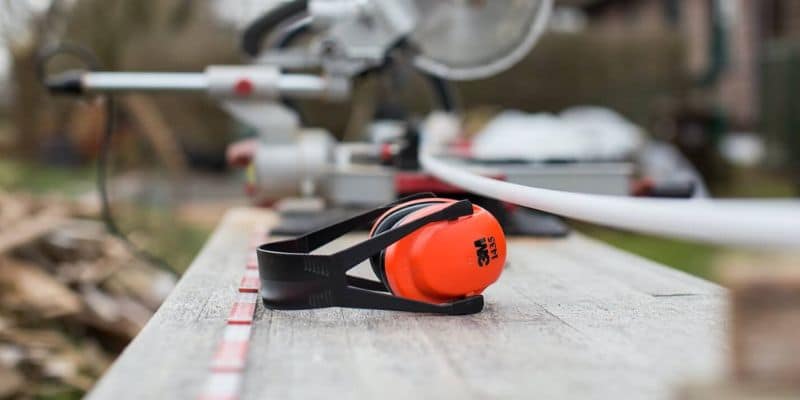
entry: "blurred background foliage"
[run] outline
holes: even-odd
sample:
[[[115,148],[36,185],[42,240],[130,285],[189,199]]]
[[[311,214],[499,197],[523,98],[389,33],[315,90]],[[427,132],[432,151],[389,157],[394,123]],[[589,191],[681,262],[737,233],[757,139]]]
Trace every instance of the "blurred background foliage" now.
[[[793,1],[733,2],[735,10],[715,8],[715,1],[645,0],[630,1],[561,0],[552,29],[527,58],[504,74],[486,80],[458,83],[459,100],[470,115],[483,120],[502,108],[556,112],[570,106],[588,104],[610,107],[646,129],[650,136],[674,142],[700,169],[716,196],[793,196],[797,194],[798,110],[798,92],[800,9]],[[102,69],[196,71],[210,64],[244,62],[237,48],[238,31],[247,21],[276,2],[270,0],[242,2],[171,0],[57,0],[53,1],[7,1],[1,4],[2,38],[10,61],[0,111],[0,184],[4,190],[82,194],[92,190],[92,164],[96,159],[104,118],[103,107],[91,98],[80,102],[48,96],[42,88],[37,75],[36,54],[59,42],[79,43],[95,51]],[[143,242],[145,247],[157,247],[153,243],[176,243],[156,251],[165,257],[195,252],[201,239],[173,240],[169,236],[201,238],[227,205],[246,203],[237,177],[224,169],[224,147],[247,132],[204,96],[157,95],[120,98],[117,133],[113,148],[112,194],[121,226],[140,237],[167,237]],[[312,101],[300,102],[308,124],[326,127],[338,136],[352,138],[366,121],[349,117],[377,96],[392,98],[421,114],[431,106],[431,96],[419,78],[409,71],[399,85],[380,77],[359,81],[352,104],[331,105]],[[706,277],[718,249],[678,245],[658,239],[582,227],[603,240]],[[734,166],[721,159],[717,146],[728,132],[749,132],[763,140],[769,151],[763,162],[751,167]],[[151,132],[155,126],[174,139],[175,158],[159,152]],[[76,59],[61,56],[51,64],[51,71],[81,66]],[[190,257],[182,255],[177,268],[182,270]]]

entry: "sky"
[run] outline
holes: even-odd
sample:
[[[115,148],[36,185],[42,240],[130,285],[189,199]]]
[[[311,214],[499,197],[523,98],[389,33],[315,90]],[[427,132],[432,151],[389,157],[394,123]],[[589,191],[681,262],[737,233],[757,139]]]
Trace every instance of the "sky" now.
[[[0,31],[4,32],[4,35],[0,35],[0,81],[5,81],[8,79],[10,64],[10,58],[5,41],[5,35],[24,34],[24,27],[26,24],[24,13],[17,12],[15,13],[9,10],[29,10],[34,13],[42,12],[48,8],[52,0],[0,0]],[[76,0],[69,0],[70,3]]]

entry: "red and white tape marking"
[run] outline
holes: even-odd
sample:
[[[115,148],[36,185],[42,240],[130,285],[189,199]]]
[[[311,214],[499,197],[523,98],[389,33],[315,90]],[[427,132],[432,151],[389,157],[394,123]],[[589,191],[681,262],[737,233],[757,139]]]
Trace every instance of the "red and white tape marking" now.
[[[252,323],[258,297],[258,293],[239,293],[236,301],[232,307],[227,322],[230,324],[246,324],[248,325]]]
[[[257,270],[258,269],[258,265],[257,256],[255,251],[251,251],[248,257],[246,264],[246,269],[253,269]],[[252,246],[254,250],[258,245],[259,244],[257,244]]]
[[[224,336],[218,347],[213,359],[211,368],[212,372],[231,372],[240,371],[244,368],[252,325],[227,325],[224,331]]]
[[[259,272],[257,268],[255,269],[247,268],[241,280],[240,284],[239,291],[245,293],[258,293],[260,286]]]
[[[199,397],[200,400],[235,400],[239,399],[252,329],[252,324],[258,300],[260,284],[256,251],[256,247],[267,240],[266,229],[261,229],[256,231],[250,242],[248,257],[238,291],[236,300],[231,309],[223,332],[223,336],[217,347],[210,366],[210,375],[202,392]]]

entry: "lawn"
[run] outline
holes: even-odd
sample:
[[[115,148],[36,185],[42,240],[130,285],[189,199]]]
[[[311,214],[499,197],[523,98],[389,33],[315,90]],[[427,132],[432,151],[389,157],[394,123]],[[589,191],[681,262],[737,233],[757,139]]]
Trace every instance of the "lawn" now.
[[[573,225],[575,229],[591,237],[621,249],[703,278],[712,280],[716,280],[714,269],[716,257],[727,252],[726,248],[717,246],[631,233],[613,229],[578,223]]]
[[[24,162],[0,158],[0,189],[8,191],[21,191],[36,194],[51,194],[78,195],[92,189],[94,182],[94,173],[91,167],[72,167],[50,166],[36,163]]]

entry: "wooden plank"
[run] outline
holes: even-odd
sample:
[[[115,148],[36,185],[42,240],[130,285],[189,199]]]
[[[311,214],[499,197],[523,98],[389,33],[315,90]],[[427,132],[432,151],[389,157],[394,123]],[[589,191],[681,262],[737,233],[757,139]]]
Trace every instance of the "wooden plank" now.
[[[243,389],[244,399],[274,398],[299,399],[335,396],[339,398],[555,398],[672,398],[676,385],[686,380],[721,374],[728,343],[724,339],[725,291],[718,286],[625,253],[576,234],[565,240],[510,239],[509,263],[500,282],[488,289],[486,310],[474,316],[450,317],[336,308],[302,311],[272,311],[257,307]],[[228,214],[167,301],[92,392],[90,399],[195,398],[200,390],[243,270],[249,236],[256,225],[275,220],[269,212],[238,208]],[[324,250],[331,251],[364,238],[352,234]],[[355,272],[369,277],[369,267],[360,265]]]
[[[145,399],[168,398],[173,399],[196,398],[205,380],[216,343],[220,338],[230,308],[236,296],[236,291],[247,256],[246,252],[253,230],[260,224],[267,224],[274,217],[270,213],[247,209],[238,209],[228,212],[221,223],[177,285],[172,293],[141,332],[127,348],[89,395],[89,399]]]

